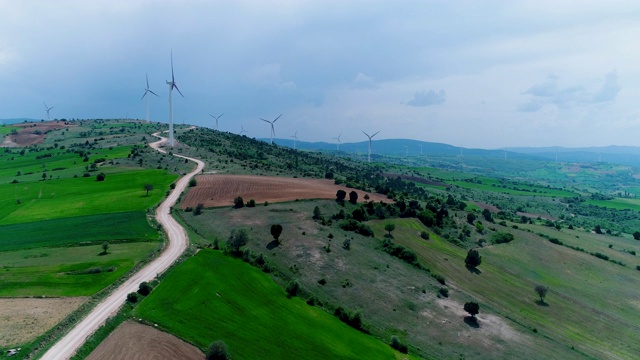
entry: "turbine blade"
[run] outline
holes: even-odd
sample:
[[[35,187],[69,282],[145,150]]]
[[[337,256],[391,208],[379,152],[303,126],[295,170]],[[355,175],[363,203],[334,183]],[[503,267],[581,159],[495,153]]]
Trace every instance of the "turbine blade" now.
[[[149,91],[150,90],[145,90],[145,91],[142,97],[141,96],[141,100],[143,100]]]
[[[215,117],[211,114],[209,114],[211,117],[215,119]]]
[[[274,123],[283,115],[281,113],[277,118],[273,120],[273,124]]]
[[[380,132],[381,131],[379,131],[375,133],[371,136],[372,138]]]
[[[271,121],[266,120],[262,118],[259,119],[263,121],[271,124]]]
[[[149,89],[148,74],[146,74],[146,85],[147,83],[146,89],[148,90]]]
[[[173,64],[172,55],[172,49],[171,52],[171,64],[172,78],[172,82],[175,83],[174,74]]]
[[[158,97],[160,96],[158,95],[154,92],[150,90],[147,90],[148,92]]]
[[[219,115],[216,119],[218,119],[225,114],[223,113]]]
[[[184,96],[179,89],[177,85],[176,83],[175,85],[175,81],[172,86],[172,87],[176,89],[181,96],[184,97]]]
[[[43,101],[43,103],[45,107],[45,109],[48,109],[48,105],[47,107],[46,102]]]
[[[367,137],[371,138],[370,137],[366,132],[362,131],[364,135],[365,134]]]
[[[271,123],[271,125],[273,136],[276,136],[275,129],[273,123]]]

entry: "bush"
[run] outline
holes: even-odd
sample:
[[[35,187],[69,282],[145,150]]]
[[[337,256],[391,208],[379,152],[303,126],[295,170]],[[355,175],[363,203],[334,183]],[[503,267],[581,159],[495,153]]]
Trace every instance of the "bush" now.
[[[346,239],[346,241],[345,239],[342,245],[342,248],[346,250],[350,250],[351,239],[350,241],[350,239]]]
[[[197,216],[198,215],[202,214],[202,209],[204,208],[204,204],[200,203],[198,203],[193,213],[193,215]]]
[[[390,346],[395,349],[402,353],[407,354],[408,352],[408,346],[401,341],[398,337],[394,335],[394,336],[391,337]]]
[[[351,313],[343,308],[339,306],[334,310],[334,314],[339,320],[348,325],[358,330],[364,330],[363,326],[362,315],[361,311],[357,311],[353,313]]]
[[[127,297],[126,301],[132,304],[137,302],[138,300],[138,294],[136,292],[132,292],[127,295]]]
[[[197,186],[197,181],[194,176],[193,178],[191,178],[188,184],[189,187],[193,187]]]
[[[449,292],[448,288],[442,287],[441,287],[438,292],[443,297],[447,298],[449,296]]]
[[[358,195],[357,192],[353,191],[352,190],[349,194],[349,202],[353,204],[356,204],[358,199]]]
[[[430,236],[429,238],[429,233],[425,232],[427,231],[422,231],[420,235],[421,238],[425,240],[429,240]]]
[[[300,286],[298,282],[294,280],[288,283],[285,289],[289,297],[297,296],[298,293],[300,289]]]
[[[466,266],[474,269],[481,264],[481,256],[478,251],[474,249],[470,249],[465,259],[465,264]]]
[[[141,295],[146,296],[152,291],[152,286],[147,282],[143,282],[139,284],[139,288],[137,292]]]
[[[240,248],[248,243],[249,237],[248,232],[244,229],[233,229],[229,238],[226,244],[231,248],[234,253],[239,253]]]
[[[514,236],[512,234],[503,232],[498,232],[492,235],[492,241],[496,244],[508,243],[514,240]]]
[[[239,197],[234,198],[234,208],[236,208],[236,209],[244,207],[244,202],[242,197],[238,196]]]
[[[100,181],[104,181],[106,178],[106,174],[102,173],[100,173],[96,176],[96,180],[102,182]]]
[[[248,207],[252,208],[256,206],[256,203],[254,199],[249,199],[251,200],[247,203],[247,207]]]
[[[231,359],[228,349],[225,343],[221,340],[217,340],[210,345],[206,355],[206,360],[226,360]]]
[[[346,197],[347,194],[346,193],[344,190],[338,190],[336,194],[336,201],[343,202]]]

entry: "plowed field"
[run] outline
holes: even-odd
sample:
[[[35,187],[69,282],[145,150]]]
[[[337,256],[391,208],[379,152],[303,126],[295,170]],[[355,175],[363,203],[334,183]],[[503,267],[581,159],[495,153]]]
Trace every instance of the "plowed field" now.
[[[279,202],[292,201],[298,199],[335,199],[337,191],[341,189],[348,193],[355,190],[358,194],[358,201],[365,201],[364,197],[367,193],[372,201],[389,201],[384,195],[369,193],[360,190],[352,189],[343,186],[335,185],[333,180],[274,177],[243,175],[201,175],[197,176],[197,186],[191,189],[180,205],[181,208],[194,207],[201,203],[206,207],[232,206],[235,198],[239,196],[246,202],[253,198],[258,205],[266,202]]]
[[[170,360],[176,359],[187,360],[201,360],[206,357],[199,349],[192,345],[181,340],[174,336],[156,329],[152,327],[140,324],[136,322],[128,321],[122,324],[99,345],[87,358],[87,360],[118,360],[122,359],[143,360],[161,360],[165,359]]]

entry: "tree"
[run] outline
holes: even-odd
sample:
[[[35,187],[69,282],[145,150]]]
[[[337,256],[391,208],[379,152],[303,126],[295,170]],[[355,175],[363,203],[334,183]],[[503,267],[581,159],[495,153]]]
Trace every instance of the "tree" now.
[[[138,294],[134,292],[127,294],[127,302],[132,303],[136,303],[138,300]]]
[[[393,335],[391,338],[390,346],[395,349],[402,353],[408,353],[408,349],[407,345],[402,342],[397,336]]]
[[[470,249],[465,259],[465,263],[467,267],[474,269],[481,264],[481,256],[478,251],[474,249]]]
[[[475,319],[475,314],[476,316],[479,312],[479,304],[475,302],[466,302],[464,305],[464,310],[470,314],[473,319]]]
[[[195,178],[191,178],[188,185],[189,187],[193,187],[197,186],[197,180]]]
[[[489,222],[493,222],[492,214],[488,209],[484,209],[482,213],[483,216],[485,220]]]
[[[544,303],[544,299],[547,293],[548,289],[548,288],[542,285],[537,285],[534,289],[540,298],[540,302],[543,303]]]
[[[603,233],[600,225],[596,225],[594,229],[594,232],[597,234],[601,234]]]
[[[225,343],[221,340],[217,340],[210,345],[206,355],[206,360],[227,360],[231,359],[228,349]]]
[[[389,237],[392,237],[391,232],[395,230],[395,224],[391,223],[386,223],[384,227],[384,230],[388,232]]]
[[[633,238],[636,240],[640,240],[640,231],[635,231],[633,234]]]
[[[137,292],[141,295],[146,296],[152,291],[152,286],[147,282],[143,282],[139,284],[139,288]]]
[[[153,190],[154,188],[155,187],[151,184],[145,184],[144,183],[143,188],[146,192],[146,196],[148,197],[149,196],[149,192]]]
[[[278,224],[273,224],[270,231],[275,241],[279,242],[279,238],[283,230],[283,229],[282,225]]]
[[[298,293],[300,289],[300,286],[298,282],[294,280],[287,284],[286,289],[285,289],[288,295],[288,296],[292,297],[297,296]]]
[[[344,201],[344,200],[346,196],[346,192],[343,190],[338,190],[336,194],[336,200],[339,201]]]
[[[239,197],[234,198],[234,208],[236,208],[236,209],[244,207],[244,202],[242,197],[238,196]]]
[[[106,177],[106,174],[105,174],[101,172],[102,173],[100,173],[96,176],[96,180],[99,181],[104,181]]]
[[[227,243],[227,245],[231,248],[237,253],[241,247],[247,244],[249,239],[248,232],[244,229],[233,229]]]
[[[106,255],[108,253],[109,243],[107,242],[103,242],[102,247],[103,251],[102,254]]]
[[[313,210],[313,214],[312,218],[315,220],[317,220],[321,219],[322,215],[321,211],[318,206],[315,206]]]
[[[475,220],[476,220],[476,216],[475,214],[470,212],[470,213],[467,214],[467,221],[468,223],[473,225]]]
[[[349,202],[353,204],[356,204],[358,199],[358,195],[357,192],[353,191],[352,190],[349,194]]]

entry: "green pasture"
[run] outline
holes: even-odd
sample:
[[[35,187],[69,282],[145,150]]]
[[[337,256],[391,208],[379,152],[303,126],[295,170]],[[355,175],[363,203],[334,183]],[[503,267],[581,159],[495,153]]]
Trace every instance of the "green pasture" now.
[[[4,195],[0,202],[0,225],[28,222],[96,214],[142,210],[146,209],[158,203],[164,196],[169,184],[178,177],[163,170],[140,170],[122,173],[107,174],[105,181],[100,182],[95,179],[95,173],[90,177],[86,178],[82,177],[67,179],[40,181],[32,183],[4,184],[0,185],[0,192]],[[156,188],[147,195],[143,187],[147,183],[151,184]]]
[[[0,259],[0,296],[20,297],[35,296],[87,296],[95,293],[112,283],[126,273],[136,264],[159,247],[159,243],[127,243],[110,245],[106,255],[99,255],[102,251],[101,245],[57,248],[43,248],[2,252]],[[115,271],[95,274],[88,274],[70,275],[69,272],[80,272],[94,268],[104,268],[115,267]]]
[[[481,315],[483,308],[509,319],[512,326],[535,330],[544,344],[536,358],[583,358],[585,354],[597,358],[632,358],[640,352],[640,345],[637,341],[638,326],[640,319],[637,309],[639,305],[640,287],[630,285],[638,282],[637,270],[620,266],[568,248],[552,244],[545,239],[531,233],[498,226],[501,231],[513,232],[516,239],[511,243],[478,248],[483,260],[476,274],[464,266],[465,250],[450,243],[432,233],[429,241],[419,238],[419,231],[429,231],[415,219],[398,219],[393,221],[396,226],[394,241],[415,251],[423,264],[436,272],[444,275],[448,283],[456,289],[462,289],[481,304]],[[538,283],[550,287],[545,304],[539,304],[534,288]],[[384,234],[384,222],[369,222],[380,237]]]
[[[19,129],[19,127],[7,125],[1,125],[0,128],[0,135],[4,136],[8,134],[10,134],[13,129]]]
[[[73,217],[7,225],[0,225],[0,251],[26,249],[40,247],[55,247],[89,242],[114,241],[146,241],[158,239],[158,232],[150,226],[143,211],[135,211]]]
[[[625,209],[631,210],[640,211],[640,199],[636,198],[615,198],[611,200],[588,200],[584,202],[587,204],[620,210],[627,210]]]
[[[162,282],[134,311],[137,317],[141,317],[203,349],[207,348],[213,341],[221,339],[226,343],[234,359],[398,359],[410,357],[395,352],[387,345],[342,323],[338,319],[318,308],[310,306],[297,297],[287,298],[285,291],[273,282],[269,276],[242,261],[212,250],[203,250],[170,272]]]

